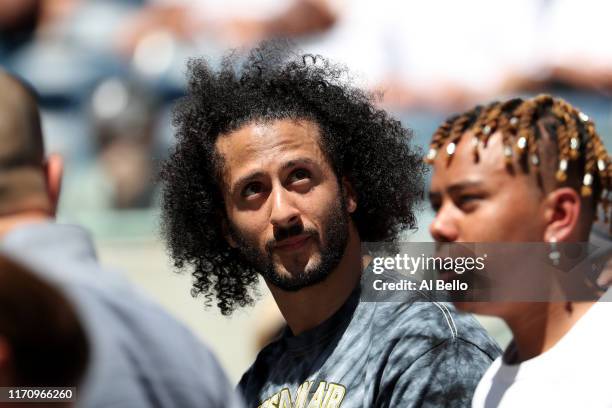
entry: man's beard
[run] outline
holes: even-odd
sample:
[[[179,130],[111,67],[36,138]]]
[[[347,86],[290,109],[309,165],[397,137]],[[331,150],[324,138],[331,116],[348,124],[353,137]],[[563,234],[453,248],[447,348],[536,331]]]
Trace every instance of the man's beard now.
[[[230,233],[232,238],[238,245],[238,249],[244,258],[255,267],[267,282],[285,291],[296,291],[323,281],[339,264],[344,254],[348,240],[349,230],[349,219],[343,195],[341,201],[332,209],[323,224],[325,228],[321,237],[315,229],[305,229],[301,223],[285,228],[275,228],[275,239],[267,242],[265,246],[265,253],[259,250],[257,244],[247,239],[230,222]],[[320,248],[320,259],[317,264],[303,270],[296,274],[282,274],[274,264],[272,252],[277,242],[301,234],[305,234],[318,243]],[[321,238],[326,241],[323,247]]]

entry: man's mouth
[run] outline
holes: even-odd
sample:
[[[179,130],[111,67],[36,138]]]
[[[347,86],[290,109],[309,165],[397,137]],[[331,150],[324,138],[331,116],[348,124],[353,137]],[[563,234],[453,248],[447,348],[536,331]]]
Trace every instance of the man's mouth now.
[[[275,250],[288,251],[293,251],[299,249],[303,247],[308,243],[312,236],[308,234],[302,234],[300,235],[285,239],[277,243],[274,247]]]

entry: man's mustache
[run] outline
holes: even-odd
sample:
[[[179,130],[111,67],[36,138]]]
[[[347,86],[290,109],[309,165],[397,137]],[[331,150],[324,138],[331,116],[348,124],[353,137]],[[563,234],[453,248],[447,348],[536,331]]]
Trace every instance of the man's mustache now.
[[[300,223],[287,227],[275,227],[273,231],[274,239],[270,240],[266,243],[266,249],[268,253],[272,252],[273,248],[283,241],[289,238],[300,235],[305,234],[309,235],[313,237],[318,238],[318,232],[314,229],[311,228],[307,229]]]

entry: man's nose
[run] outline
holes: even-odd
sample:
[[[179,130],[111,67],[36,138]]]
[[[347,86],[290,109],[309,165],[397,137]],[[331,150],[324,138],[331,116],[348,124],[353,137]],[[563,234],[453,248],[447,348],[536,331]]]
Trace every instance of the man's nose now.
[[[272,189],[272,206],[270,220],[273,226],[283,228],[288,227],[299,222],[299,211],[295,205],[290,192],[281,187]]]
[[[458,240],[459,236],[459,229],[455,219],[453,218],[452,211],[444,206],[442,206],[436,215],[429,228],[431,234],[435,241],[440,242],[454,242]]]

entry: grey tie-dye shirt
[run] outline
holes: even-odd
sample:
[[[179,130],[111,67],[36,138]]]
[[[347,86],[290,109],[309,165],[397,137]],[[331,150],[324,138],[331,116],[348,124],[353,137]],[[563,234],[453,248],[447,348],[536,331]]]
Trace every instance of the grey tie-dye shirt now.
[[[280,338],[263,349],[252,366],[243,376],[238,386],[245,398],[248,407],[311,408],[399,407],[469,407],[475,389],[481,377],[500,352],[499,347],[472,316],[458,313],[451,304],[424,301],[417,293],[412,301],[399,303],[361,302],[357,288],[337,313],[317,327],[294,337],[287,328]]]

